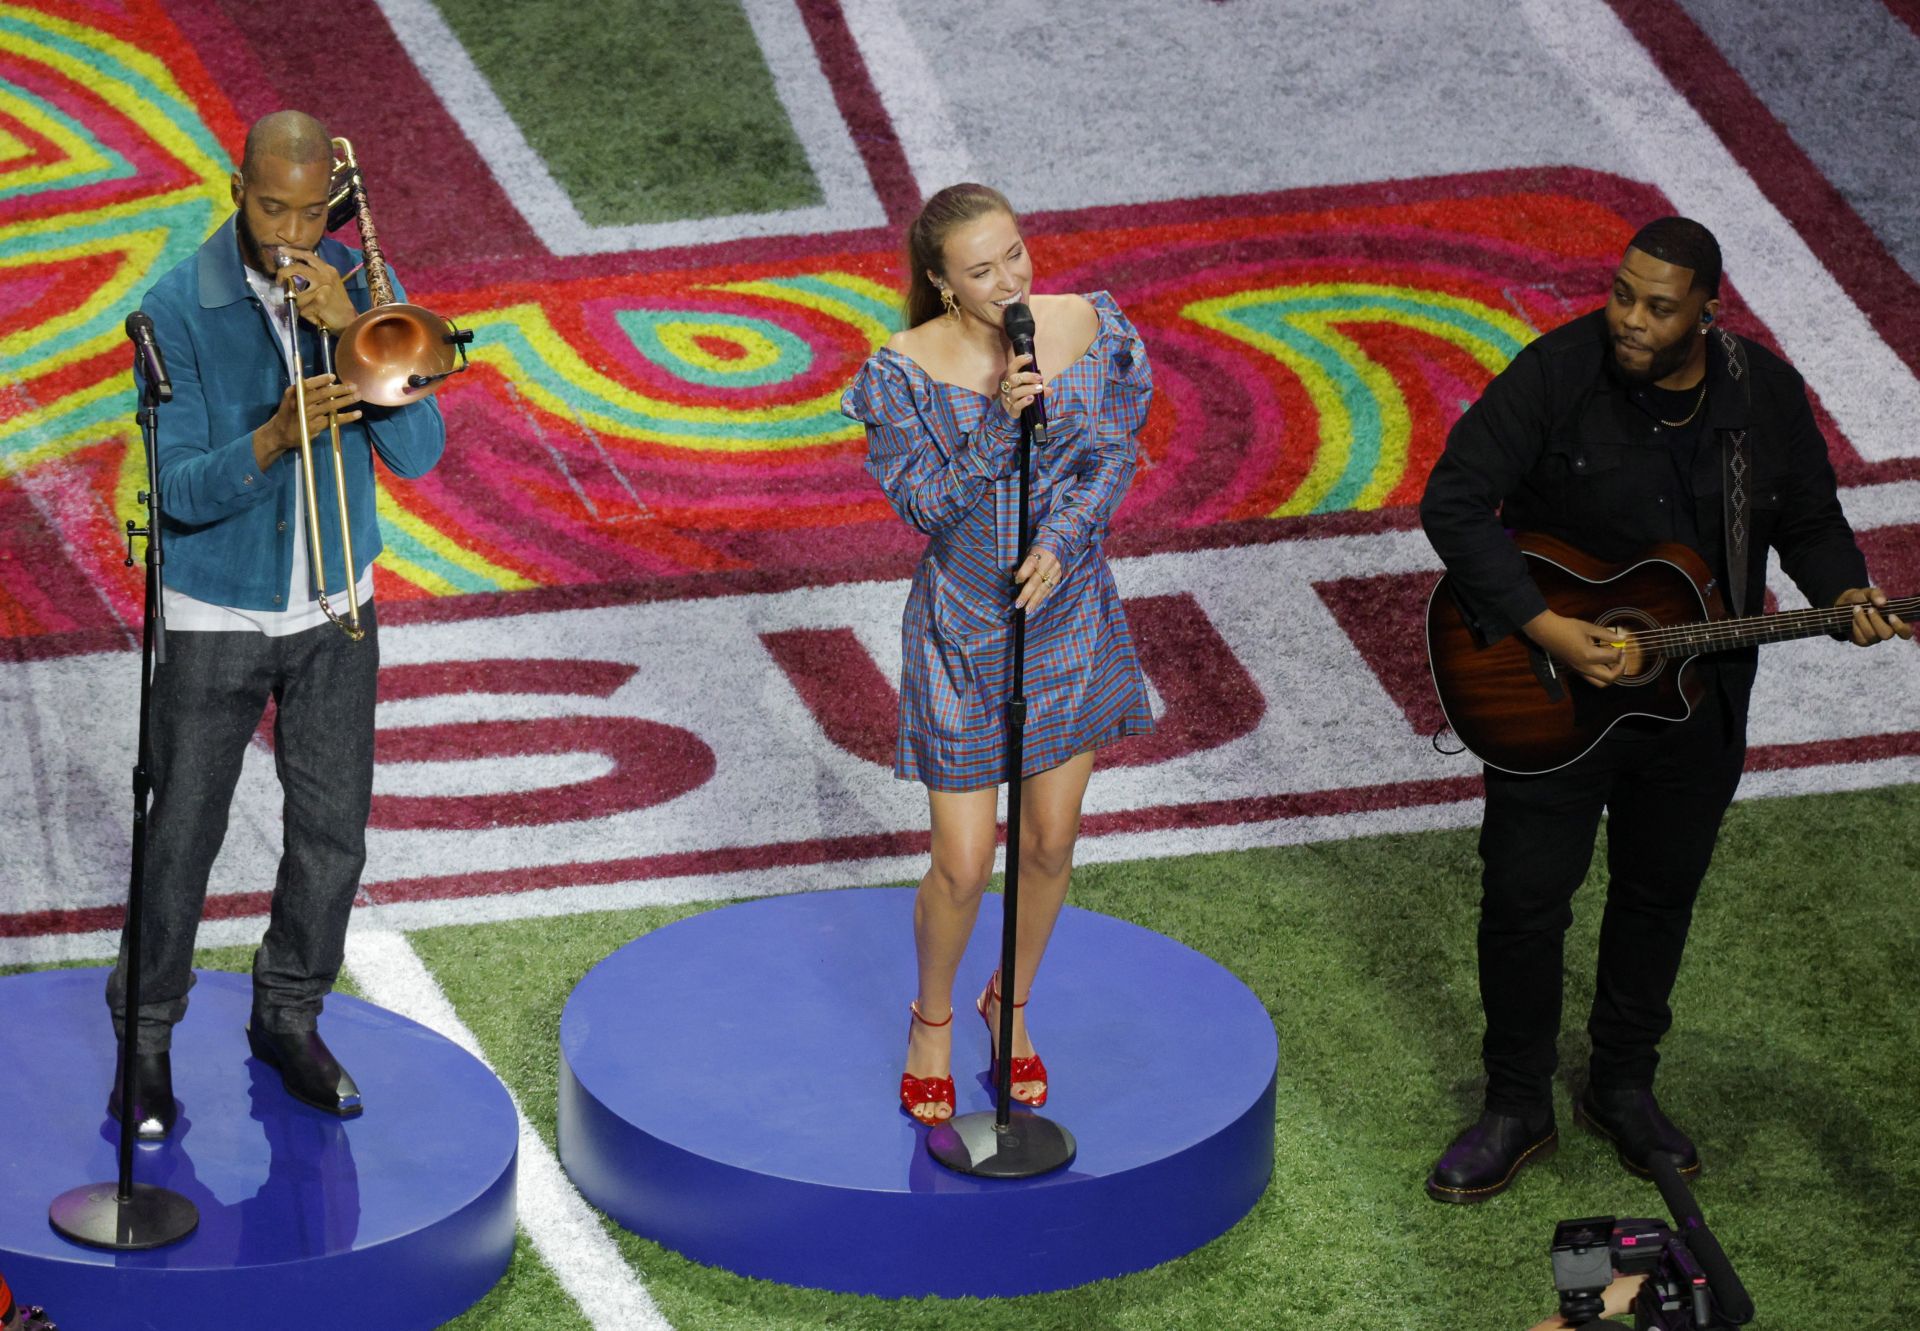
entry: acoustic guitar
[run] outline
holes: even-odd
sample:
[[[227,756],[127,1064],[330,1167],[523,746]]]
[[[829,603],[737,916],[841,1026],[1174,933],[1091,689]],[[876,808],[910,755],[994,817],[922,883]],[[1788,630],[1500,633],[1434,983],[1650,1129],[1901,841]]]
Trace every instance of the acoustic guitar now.
[[[1848,630],[1853,607],[1826,607],[1728,619],[1718,582],[1695,550],[1680,544],[1659,545],[1629,564],[1607,564],[1551,536],[1523,535],[1516,541],[1551,610],[1615,630],[1626,645],[1626,666],[1614,684],[1600,689],[1558,663],[1518,631],[1488,646],[1477,641],[1446,575],[1439,580],[1429,598],[1426,642],[1437,694],[1448,724],[1466,747],[1489,766],[1521,776],[1555,771],[1581,758],[1624,719],[1638,716],[1670,722],[1684,720],[1699,702],[1704,686],[1688,665],[1700,655]],[[1910,619],[1920,610],[1920,596],[1889,600],[1885,611]]]

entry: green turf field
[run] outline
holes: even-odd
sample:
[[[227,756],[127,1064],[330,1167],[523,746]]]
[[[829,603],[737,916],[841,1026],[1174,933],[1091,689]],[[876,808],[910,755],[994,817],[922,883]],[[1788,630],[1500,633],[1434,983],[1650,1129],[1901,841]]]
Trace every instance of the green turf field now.
[[[891,1301],[798,1290],[702,1267],[615,1228],[612,1233],[673,1325],[681,1329],[844,1328],[1274,1328],[1523,1327],[1552,1310],[1546,1247],[1555,1220],[1594,1214],[1662,1214],[1656,1190],[1623,1174],[1608,1147],[1574,1127],[1561,1099],[1561,1151],[1504,1195],[1478,1208],[1441,1207],[1425,1199],[1420,1181],[1437,1150],[1478,1104],[1473,832],[1461,830],[1092,867],[1077,872],[1075,903],[1153,927],[1223,962],[1265,999],[1280,1038],[1277,1157],[1272,1187],[1244,1222],[1205,1249],[1154,1270],[1060,1294],[1015,1299]],[[1695,1195],[1754,1293],[1762,1327],[1880,1328],[1907,1325],[1920,1309],[1909,1275],[1920,1189],[1920,1129],[1911,1106],[1912,1056],[1920,1031],[1909,993],[1920,955],[1911,901],[1917,878],[1895,835],[1920,817],[1920,788],[1736,804],[1698,912],[1663,1064],[1664,1104],[1699,1140],[1706,1166]],[[596,961],[637,935],[707,907],[644,910],[419,931],[409,936],[550,1145],[555,1121],[558,1018],[569,991]],[[455,1326],[460,1331],[587,1326],[524,1239],[505,1279]],[[1596,875],[1576,901],[1562,1077],[1580,1075],[1600,886]],[[245,970],[247,948],[202,953],[200,965]]]
[[[889,1302],[791,1289],[700,1267],[638,1238],[616,1236],[677,1328],[1116,1328],[1524,1326],[1552,1309],[1546,1248],[1554,1220],[1597,1213],[1660,1214],[1658,1193],[1624,1174],[1603,1144],[1572,1126],[1562,1100],[1562,1150],[1505,1195],[1476,1209],[1430,1203],[1419,1186],[1433,1155],[1477,1105],[1478,1010],[1472,947],[1476,872],[1472,833],[1455,831],[1086,868],[1076,876],[1075,902],[1155,928],[1223,962],[1265,999],[1279,1033],[1278,1155],[1272,1187],[1247,1220],[1204,1250],[1149,1272],[1057,1295],[1010,1300]],[[1920,1312],[1909,1276],[1920,1189],[1920,1129],[1910,1108],[1912,1055],[1920,1034],[1909,991],[1920,953],[1911,900],[1917,877],[1886,832],[1920,818],[1920,790],[1907,788],[1736,805],[1698,913],[1662,1071],[1667,1107],[1700,1140],[1706,1167],[1695,1191],[1771,1327],[1895,1327]],[[632,937],[692,912],[679,908],[422,931],[411,937],[543,1134],[553,1136],[559,1010],[591,964]],[[549,1275],[524,1247],[507,1279],[457,1327],[575,1326]],[[1562,1073],[1580,1074],[1599,899],[1597,876],[1576,902]]]
[[[648,0],[642,7],[614,0],[578,0],[566,5],[482,4],[475,0],[438,0],[438,9],[587,224],[616,225],[769,211],[817,204],[821,197],[744,12],[734,0]]]

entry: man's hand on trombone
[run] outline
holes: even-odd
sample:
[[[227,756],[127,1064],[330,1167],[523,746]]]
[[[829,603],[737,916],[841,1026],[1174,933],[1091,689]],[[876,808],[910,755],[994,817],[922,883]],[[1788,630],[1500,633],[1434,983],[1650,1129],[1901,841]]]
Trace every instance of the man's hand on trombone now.
[[[307,425],[306,438],[311,439],[327,430],[329,414],[336,411],[341,425],[361,418],[363,412],[346,410],[360,401],[357,392],[331,375],[321,374],[305,378],[304,385]],[[283,453],[299,449],[303,440],[300,430],[300,414],[295,387],[289,385],[272,417],[253,434],[253,449],[257,467],[263,471]]]
[[[277,264],[276,280],[290,289],[290,296],[299,314],[311,324],[336,334],[344,330],[359,313],[347,293],[343,275],[313,252],[279,247],[275,251]]]

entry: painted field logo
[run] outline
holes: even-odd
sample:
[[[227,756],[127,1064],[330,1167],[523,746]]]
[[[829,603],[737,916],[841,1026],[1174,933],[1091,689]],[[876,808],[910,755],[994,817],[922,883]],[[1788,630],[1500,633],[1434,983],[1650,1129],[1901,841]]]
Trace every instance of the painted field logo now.
[[[376,734],[380,777],[368,826],[394,830],[460,830],[559,823],[605,817],[651,808],[704,784],[714,774],[713,750],[684,728],[634,716],[564,715],[381,727]],[[520,696],[608,699],[637,672],[631,665],[607,661],[525,658],[386,667],[381,674],[380,693],[386,703],[453,696],[462,698]],[[416,785],[430,787],[457,770],[495,769],[497,787],[456,793],[395,793]]]

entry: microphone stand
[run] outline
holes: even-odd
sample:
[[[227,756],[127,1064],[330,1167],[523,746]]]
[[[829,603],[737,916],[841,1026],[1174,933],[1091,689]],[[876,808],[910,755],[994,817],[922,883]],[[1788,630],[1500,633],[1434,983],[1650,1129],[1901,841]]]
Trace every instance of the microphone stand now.
[[[136,380],[142,387],[142,404],[138,413],[147,459],[148,487],[137,496],[148,512],[144,529],[127,519],[128,567],[133,563],[133,539],[144,536],[147,541],[137,756],[133,774],[134,806],[126,940],[126,981],[122,1022],[117,1180],[73,1188],[53,1199],[48,1213],[52,1227],[65,1238],[87,1246],[124,1251],[158,1248],[184,1239],[198,1226],[199,1214],[193,1202],[173,1190],[133,1181],[135,1070],[139,1002],[147,809],[150,789],[149,711],[154,665],[166,662],[162,565],[164,561],[157,468],[157,428],[158,386],[142,373],[136,349]]]
[[[1024,682],[1026,610],[1016,605],[1012,613],[1011,686],[1007,707],[1009,746],[1007,845],[1004,881],[996,1071],[996,1110],[956,1116],[933,1126],[927,1137],[928,1152],[940,1163],[958,1172],[994,1178],[1019,1179],[1041,1175],[1070,1163],[1078,1148],[1070,1131],[1031,1110],[1015,1120],[1012,1115],[1011,1079],[1018,894],[1026,705]],[[1022,412],[1017,458],[1019,474],[1018,558],[1024,558],[1031,541],[1031,454],[1039,411],[1031,406]],[[1045,425],[1039,426],[1040,443],[1045,443]]]

